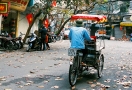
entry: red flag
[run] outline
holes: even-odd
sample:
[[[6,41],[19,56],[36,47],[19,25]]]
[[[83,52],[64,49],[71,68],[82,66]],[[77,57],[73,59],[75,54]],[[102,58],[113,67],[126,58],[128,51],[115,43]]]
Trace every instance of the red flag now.
[[[47,18],[46,20],[44,20],[43,24],[47,29],[49,25],[49,22]]]
[[[29,24],[31,24],[33,20],[33,14],[31,13],[29,14],[27,14],[26,17],[28,21]]]
[[[50,6],[55,7],[56,5],[56,0],[53,0],[52,3],[52,5]]]

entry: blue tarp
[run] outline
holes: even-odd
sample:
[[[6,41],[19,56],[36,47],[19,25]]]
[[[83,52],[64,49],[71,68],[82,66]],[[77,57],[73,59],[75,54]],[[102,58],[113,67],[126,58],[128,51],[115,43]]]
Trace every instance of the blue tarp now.
[[[34,5],[34,0],[30,0],[28,4],[28,8],[29,7]]]

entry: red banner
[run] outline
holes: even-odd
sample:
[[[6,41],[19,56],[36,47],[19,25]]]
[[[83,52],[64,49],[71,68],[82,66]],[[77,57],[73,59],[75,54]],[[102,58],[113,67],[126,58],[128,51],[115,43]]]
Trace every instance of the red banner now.
[[[43,24],[47,29],[49,25],[49,22],[47,18],[46,20],[44,20]]]
[[[29,14],[27,14],[26,17],[28,21],[29,24],[31,24],[33,20],[33,14],[31,13]]]
[[[10,4],[9,2],[1,2],[0,5],[0,16],[2,14],[4,16],[8,16],[8,15]]]
[[[56,5],[56,0],[53,0],[52,3],[52,5],[50,6],[55,7]]]

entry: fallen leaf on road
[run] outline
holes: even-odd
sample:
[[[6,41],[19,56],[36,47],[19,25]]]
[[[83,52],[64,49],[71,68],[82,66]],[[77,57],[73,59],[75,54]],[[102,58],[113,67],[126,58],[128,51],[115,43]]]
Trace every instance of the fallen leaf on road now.
[[[44,81],[44,83],[50,82],[48,81]]]
[[[29,72],[34,74],[36,72],[33,71],[31,71]]]
[[[21,58],[24,58],[23,54],[22,56],[21,54]]]
[[[63,78],[58,77],[54,80],[63,80]]]
[[[105,85],[105,88],[110,88],[110,86],[109,85]]]
[[[106,87],[101,87],[101,90],[106,90]]]
[[[112,79],[108,79],[103,82],[105,82],[109,83],[111,80]]]
[[[93,82],[91,81],[86,82],[89,84],[93,84]]]
[[[59,86],[53,86],[50,88],[59,88]]]
[[[6,81],[5,77],[0,77],[0,81]]]
[[[75,86],[73,86],[72,85],[71,90],[75,90]]]
[[[23,86],[27,86],[31,85],[31,83],[27,83]]]
[[[92,88],[96,87],[96,84],[91,84],[91,88]]]
[[[43,88],[44,88],[44,86],[38,86],[36,87]]]
[[[20,84],[19,88],[23,88],[22,84],[21,86]]]
[[[96,83],[97,86],[101,86],[101,83],[99,82]]]
[[[11,89],[3,89],[6,90],[13,90]]]

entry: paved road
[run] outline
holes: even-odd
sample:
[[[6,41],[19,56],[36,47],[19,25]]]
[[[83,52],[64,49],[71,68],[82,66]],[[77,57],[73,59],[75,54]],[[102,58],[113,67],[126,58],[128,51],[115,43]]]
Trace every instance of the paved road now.
[[[43,51],[38,51],[26,52],[26,49],[10,52],[6,52],[2,54],[0,54],[0,90],[29,90],[71,90],[71,88],[68,81],[69,58],[67,55],[67,50],[70,44],[68,40],[64,40],[66,41],[58,41],[55,43],[51,43],[50,42],[51,50]],[[111,41],[105,40],[105,47],[106,47],[103,51],[105,58],[105,60],[103,74],[102,78],[98,79],[96,78],[96,74],[95,70],[92,70],[87,76],[87,73],[82,76],[78,79],[75,87],[72,87],[76,90],[132,90],[132,83],[131,85],[132,79],[132,60],[131,62],[132,54],[132,47],[131,49],[132,42],[115,41],[109,40]]]

